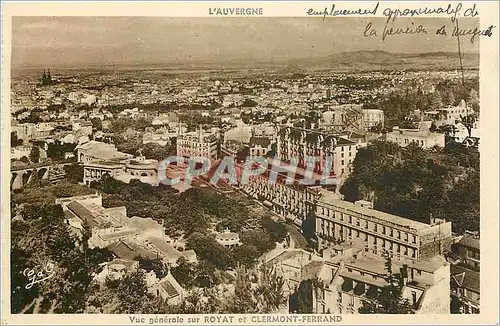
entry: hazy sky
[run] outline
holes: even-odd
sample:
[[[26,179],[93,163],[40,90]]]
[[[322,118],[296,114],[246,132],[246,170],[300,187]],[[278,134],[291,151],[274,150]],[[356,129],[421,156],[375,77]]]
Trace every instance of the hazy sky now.
[[[13,17],[12,64],[13,68],[29,66],[37,67],[48,66],[55,67],[60,66],[161,63],[212,60],[220,61],[241,59],[282,60],[297,58],[326,56],[338,52],[364,50],[382,50],[390,52],[416,52],[457,51],[457,39],[450,36],[437,38],[434,31],[446,23],[450,35],[453,25],[449,19],[428,18],[424,19],[397,19],[393,26],[405,28],[413,23],[426,25],[428,35],[391,36],[382,43],[381,36],[385,21],[381,19],[331,18],[324,20],[319,18],[201,18],[126,17]],[[380,36],[371,38],[363,37],[363,31],[370,20]],[[466,52],[478,52],[478,40],[473,44],[464,39],[462,50]],[[478,19],[460,20],[461,27],[476,27]]]

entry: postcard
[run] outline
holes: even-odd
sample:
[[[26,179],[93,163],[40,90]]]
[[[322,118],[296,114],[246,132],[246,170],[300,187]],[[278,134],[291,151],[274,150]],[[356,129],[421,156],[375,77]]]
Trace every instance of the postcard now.
[[[187,2],[87,2],[2,2],[2,71],[1,158],[2,324],[15,325],[237,325],[498,324],[498,249],[499,3],[484,1]]]

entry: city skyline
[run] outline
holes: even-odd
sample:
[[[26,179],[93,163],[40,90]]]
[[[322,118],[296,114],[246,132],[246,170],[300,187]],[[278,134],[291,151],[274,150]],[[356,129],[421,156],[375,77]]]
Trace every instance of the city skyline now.
[[[382,33],[385,23],[383,18],[366,19],[356,18],[315,19],[311,18],[199,18],[195,19],[152,17],[14,17],[12,35],[12,68],[66,67],[122,65],[142,65],[168,63],[185,64],[204,62],[248,61],[253,62],[282,62],[304,58],[319,58],[342,52],[357,51],[384,51],[395,53],[457,52],[457,43],[454,37],[435,37],[433,31],[446,24],[450,30],[453,25],[447,18],[401,19],[390,26],[404,28],[412,24],[422,24],[430,31],[426,34],[388,36],[382,43],[381,37],[364,37],[363,33],[369,22]],[[465,41],[461,44],[463,53],[478,53],[479,41],[472,43]],[[474,28],[478,22],[477,18],[460,21],[461,28]]]

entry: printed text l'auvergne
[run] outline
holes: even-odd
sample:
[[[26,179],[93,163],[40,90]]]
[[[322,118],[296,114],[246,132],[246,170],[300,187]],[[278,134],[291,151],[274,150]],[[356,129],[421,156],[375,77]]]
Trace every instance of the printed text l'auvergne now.
[[[245,7],[229,8],[225,8],[217,7],[215,8],[209,8],[209,12],[208,10],[209,15],[214,16],[262,16],[263,14],[263,8],[259,7],[255,7],[249,8],[251,7],[243,8]]]

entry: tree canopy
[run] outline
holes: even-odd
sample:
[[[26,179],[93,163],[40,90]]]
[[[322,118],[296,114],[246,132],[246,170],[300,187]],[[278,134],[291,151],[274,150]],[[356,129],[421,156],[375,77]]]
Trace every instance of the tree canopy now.
[[[394,143],[380,141],[376,141],[359,151],[353,163],[353,171],[340,190],[346,200],[353,202],[362,199],[374,202],[374,208],[389,213],[428,223],[431,216],[451,221],[454,232],[460,232],[479,229],[479,154],[477,150],[457,144],[451,144],[444,149],[436,148],[425,150],[413,144],[403,148]]]

